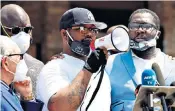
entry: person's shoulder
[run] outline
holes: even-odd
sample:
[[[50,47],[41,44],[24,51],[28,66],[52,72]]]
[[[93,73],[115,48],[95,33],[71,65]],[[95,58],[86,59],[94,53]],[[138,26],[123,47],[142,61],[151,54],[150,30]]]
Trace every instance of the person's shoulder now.
[[[63,57],[63,59],[57,58],[58,59],[54,59],[47,62],[44,66],[42,70],[42,72],[46,72],[50,70],[59,70],[63,68],[65,64],[65,61]]]
[[[163,52],[160,53],[167,59],[171,61],[175,61],[175,57],[174,57]]]
[[[26,53],[24,55],[24,59],[26,62],[26,64],[30,63],[31,64],[39,64],[43,65],[45,64],[41,61],[37,59]]]
[[[175,57],[168,55],[167,54],[167,58],[170,60],[174,61],[175,63]]]
[[[175,67],[175,57],[169,55],[164,53],[165,52],[161,52],[161,55],[165,56],[164,57],[165,64],[174,65]]]

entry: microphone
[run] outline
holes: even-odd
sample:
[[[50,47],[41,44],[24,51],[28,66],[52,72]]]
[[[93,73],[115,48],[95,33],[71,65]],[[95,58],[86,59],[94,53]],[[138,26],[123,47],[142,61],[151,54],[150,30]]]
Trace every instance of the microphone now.
[[[159,81],[160,86],[165,86],[165,81],[163,75],[159,66],[157,63],[153,63],[152,65],[152,69],[156,72],[158,83]],[[163,110],[166,111],[168,111],[168,105],[167,107],[168,102],[167,104],[165,98],[166,94],[162,93],[158,94],[159,98],[160,96],[162,107],[163,105]]]
[[[156,77],[156,75],[154,71],[150,69],[147,69],[143,71],[142,76],[142,85],[155,86],[158,84]]]
[[[175,88],[175,81],[171,83],[170,86],[174,86]],[[175,109],[175,107],[169,107],[173,109],[171,110],[174,111]],[[175,99],[175,93],[174,91],[173,96]],[[174,102],[174,101],[173,100],[173,102]],[[170,103],[171,105],[171,102]]]
[[[175,81],[171,83],[170,86],[175,86]]]
[[[155,70],[145,70],[142,74],[142,84],[144,85],[155,86],[159,83],[158,82],[156,78],[156,75],[154,71]],[[161,92],[158,96],[160,97],[162,106],[163,106],[163,111],[168,111],[168,109],[165,99],[166,94],[162,93]],[[148,92],[148,104],[149,108],[151,108],[152,111],[153,109],[153,93],[152,92]],[[160,71],[156,74],[159,75],[161,74],[160,69],[160,68],[156,66],[158,66],[157,63],[155,68],[155,65],[153,64],[155,69],[157,70],[155,71]],[[162,83],[162,80],[161,81]]]
[[[155,86],[159,83],[157,81],[155,72],[151,69],[147,69],[143,71],[142,76],[142,85],[153,86]],[[149,108],[149,111],[153,111],[154,108],[153,103],[153,93],[154,92],[150,91],[148,93],[148,107],[147,105],[145,106],[144,104],[143,108],[142,106],[143,110],[148,110]]]
[[[157,80],[159,82],[160,86],[165,86],[165,81],[162,73],[158,64],[157,63],[153,63],[152,66],[153,71],[154,70],[156,74]]]
[[[154,71],[150,69],[147,69],[143,71],[142,75],[141,79],[142,77],[142,84],[140,84],[136,87],[135,91],[135,95],[137,95],[137,93],[138,93],[141,86],[144,85],[154,86],[158,84],[158,83],[156,79],[156,75]]]
[[[170,100],[166,100],[166,104],[167,103],[169,107],[168,106],[168,111],[174,111],[175,110],[175,106],[174,108],[170,106],[174,103],[173,99],[168,99]],[[175,86],[175,81],[171,83],[170,86]],[[175,92],[172,94],[175,99]]]

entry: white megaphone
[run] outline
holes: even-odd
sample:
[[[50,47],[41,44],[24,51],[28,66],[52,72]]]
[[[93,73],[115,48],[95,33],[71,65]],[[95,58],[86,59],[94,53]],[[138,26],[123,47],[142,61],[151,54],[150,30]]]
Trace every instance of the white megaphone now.
[[[95,48],[97,48],[103,46],[106,48],[108,49],[106,50],[117,50],[119,52],[124,52],[128,50],[129,48],[129,37],[128,32],[125,28],[118,26],[120,27],[117,27],[109,34],[103,37],[99,38],[95,40]]]

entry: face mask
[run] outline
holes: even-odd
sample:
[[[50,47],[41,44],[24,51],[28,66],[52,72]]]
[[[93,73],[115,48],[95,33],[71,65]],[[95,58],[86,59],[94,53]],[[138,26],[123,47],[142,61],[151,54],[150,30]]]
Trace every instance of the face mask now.
[[[24,81],[25,80],[28,69],[28,68],[24,60],[23,58],[22,61],[21,59],[19,63],[14,62],[16,61],[10,60],[17,64],[16,68],[16,72],[15,73],[11,71],[7,71],[9,72],[13,74],[14,74],[14,78],[13,82],[22,81]]]
[[[140,51],[144,51],[151,47],[156,46],[156,42],[157,44],[156,39],[152,39],[148,41],[139,42],[133,41],[135,40],[130,40],[130,48],[135,49]]]
[[[28,50],[30,46],[30,37],[31,39],[30,35],[22,31],[17,34],[12,36],[11,35],[11,39],[17,44],[21,51],[21,53],[24,53],[22,54],[26,53],[27,49]]]
[[[76,54],[78,54],[80,56],[88,56],[91,51],[90,46],[91,41],[89,40],[84,39],[80,41],[73,40],[73,39],[68,32],[67,30],[66,32],[67,34],[69,38],[70,38],[68,43],[73,53],[74,52]]]
[[[141,51],[144,51],[151,47],[158,45],[157,44],[157,40],[156,42],[158,35],[157,37],[157,33],[156,36],[154,38],[147,41],[137,42],[131,39],[130,42],[130,48],[133,49]]]
[[[21,61],[20,59],[20,61],[17,65],[14,79],[13,81],[21,81],[25,80],[28,69],[28,68],[23,58]]]

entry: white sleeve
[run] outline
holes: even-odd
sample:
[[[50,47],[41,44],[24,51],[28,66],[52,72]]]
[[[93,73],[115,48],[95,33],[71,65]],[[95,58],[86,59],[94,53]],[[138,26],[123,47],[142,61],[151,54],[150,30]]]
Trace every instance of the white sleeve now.
[[[51,61],[45,65],[38,77],[37,86],[37,98],[44,102],[44,103],[46,106],[47,107],[48,102],[51,96],[60,90],[60,89],[65,87],[69,85],[69,81],[67,76],[60,67],[59,60],[53,60]]]

